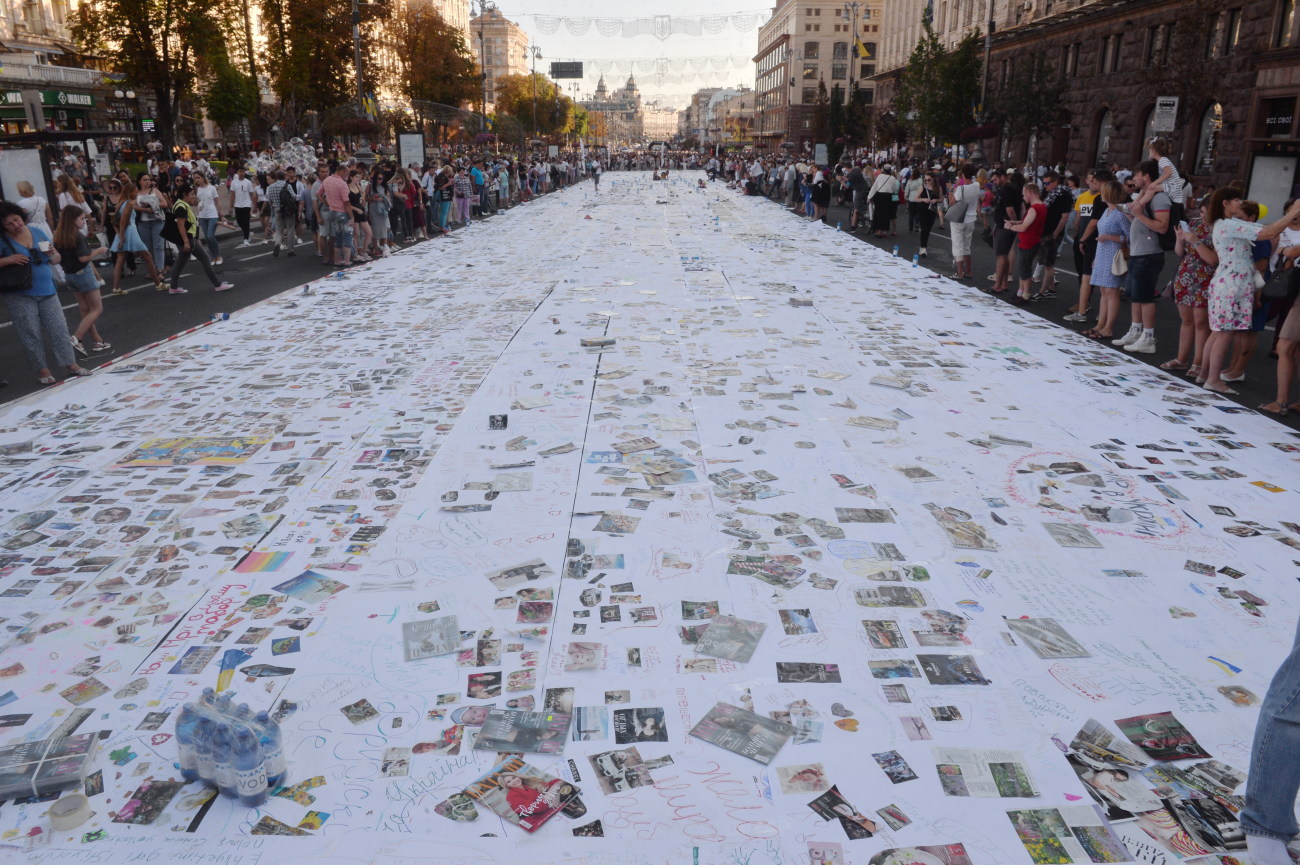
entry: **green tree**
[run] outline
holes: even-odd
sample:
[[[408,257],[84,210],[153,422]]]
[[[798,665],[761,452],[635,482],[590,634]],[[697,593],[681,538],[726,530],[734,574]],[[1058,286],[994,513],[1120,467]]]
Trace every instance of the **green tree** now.
[[[533,130],[534,86],[536,95],[536,119],[537,131],[542,135],[563,134],[570,131],[574,116],[574,104],[545,76],[539,73],[524,75],[508,75],[498,79],[496,105],[497,115],[508,115],[515,118],[528,130]]]
[[[255,116],[260,108],[260,92],[250,74],[244,72],[234,64],[223,46],[218,42],[212,46],[205,57],[202,70],[203,80],[200,102],[208,118],[225,131],[234,130],[239,123]]]
[[[1004,137],[1011,141],[1025,140],[1031,135],[1044,136],[1068,117],[1062,104],[1065,93],[1066,83],[1047,62],[1043,55],[1017,57],[1007,81],[990,97],[991,118],[1000,123]]]
[[[169,149],[175,146],[176,122],[180,114],[182,100],[195,96],[199,59],[222,34],[211,24],[222,17],[220,0],[83,0],[72,28],[74,38],[87,53],[113,58],[116,69],[134,87],[153,92],[157,105],[156,114],[158,134],[164,146]]]
[[[962,130],[970,126],[979,93],[982,64],[982,38],[978,30],[970,31],[952,52],[944,49],[928,18],[923,21],[923,35],[914,48],[902,73],[894,105],[901,122],[906,125],[913,139],[928,143],[936,140],[940,143],[957,141]]]
[[[395,91],[409,100],[456,106],[478,100],[481,90],[481,80],[478,68],[467,48],[461,31],[451,25],[431,6],[407,6],[396,14],[387,32],[390,36],[388,50],[391,59],[388,78]]]

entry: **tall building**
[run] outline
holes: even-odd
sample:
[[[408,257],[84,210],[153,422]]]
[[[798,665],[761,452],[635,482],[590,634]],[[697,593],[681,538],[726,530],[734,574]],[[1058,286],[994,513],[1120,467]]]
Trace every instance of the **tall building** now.
[[[107,127],[106,119],[102,114],[92,119],[92,112],[106,108],[106,96],[111,99],[112,90],[106,87],[103,73],[93,70],[66,67],[61,64],[74,50],[70,32],[71,14],[69,0],[28,0],[22,3],[6,3],[0,18],[0,126],[5,134],[29,131],[22,90],[38,91],[46,130],[80,130]],[[123,105],[123,129],[138,129],[137,111]]]
[[[683,138],[695,138],[703,140],[705,133],[705,110],[714,94],[720,92],[722,88],[713,87],[697,90],[691,97],[688,106],[678,114],[678,134]]]
[[[657,102],[650,102],[643,105],[643,128],[645,139],[649,141],[660,141],[667,142],[674,138],[678,130],[678,118],[679,112],[675,109],[667,107],[661,107]]]
[[[602,74],[591,100],[579,102],[596,120],[592,124],[594,144],[612,147],[642,143],[647,137],[645,107],[634,75],[630,76],[623,88],[610,92]]]
[[[753,122],[756,110],[756,93],[747,87],[735,88],[722,88],[713,93],[704,105],[701,121],[705,133],[700,137],[703,144],[745,146],[752,144]]]
[[[530,43],[529,36],[519,25],[505,18],[499,9],[491,8],[481,15],[469,19],[469,28],[473,42],[468,43],[471,54],[478,58],[481,68],[486,74],[487,100],[492,103],[498,99],[499,80],[509,75],[528,75],[531,71],[528,48]]]
[[[778,0],[769,20],[759,29],[756,62],[756,111],[753,134],[760,147],[777,147],[786,143],[798,146],[813,144],[812,120],[821,82],[829,93],[837,88],[845,95],[856,90],[860,99],[869,105],[875,101],[875,85],[871,78],[876,72],[876,59],[882,28],[882,10],[887,6],[914,0],[869,0],[853,3],[818,0]],[[861,43],[861,54],[855,57],[854,42]]]
[[[1004,129],[984,144],[988,159],[1009,164],[1062,164],[1075,171],[1114,164],[1131,167],[1146,156],[1147,144],[1155,134],[1169,139],[1179,172],[1200,191],[1233,182],[1277,212],[1300,177],[1300,25],[1295,0],[1020,0],[1016,3],[993,0],[994,28],[987,85],[991,95],[1016,82],[1017,71],[1035,63],[1046,81],[1063,82],[1063,96],[1047,131],[1041,134],[1014,134]],[[934,0],[934,27],[949,48],[972,28],[984,29],[988,3]],[[881,100],[886,102],[890,83],[906,60],[912,46],[888,42],[896,28],[894,14],[916,14],[915,32],[919,35],[921,2],[891,0],[886,22],[888,50],[882,49],[881,68]]]
[[[476,43],[471,40],[470,23],[470,0],[407,0],[407,6],[417,7],[423,5],[433,7],[444,20],[461,31],[465,39],[466,46],[473,54]]]

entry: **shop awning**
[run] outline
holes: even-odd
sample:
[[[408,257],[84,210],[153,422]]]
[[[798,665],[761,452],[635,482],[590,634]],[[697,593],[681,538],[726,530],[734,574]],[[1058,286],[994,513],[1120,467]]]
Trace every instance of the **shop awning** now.
[[[39,53],[60,55],[66,53],[62,49],[53,46],[13,41],[0,41],[0,47],[9,52],[30,53]]]

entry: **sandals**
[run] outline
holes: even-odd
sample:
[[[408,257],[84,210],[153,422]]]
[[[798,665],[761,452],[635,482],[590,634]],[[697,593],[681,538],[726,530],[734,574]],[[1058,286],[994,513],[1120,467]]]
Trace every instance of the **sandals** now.
[[[1186,370],[1190,367],[1188,363],[1174,359],[1165,362],[1159,365],[1162,370],[1171,371],[1179,371]]]
[[[88,377],[92,375],[92,371],[78,366],[76,369],[70,369],[69,372],[70,376],[77,377]]]
[[[57,383],[57,379],[52,375],[48,376],[43,376],[38,378],[39,384],[44,385],[53,385]]]
[[[1258,405],[1259,410],[1277,417],[1286,417],[1289,413],[1289,407],[1283,404],[1277,409],[1270,408],[1270,406],[1281,405],[1277,401]]]

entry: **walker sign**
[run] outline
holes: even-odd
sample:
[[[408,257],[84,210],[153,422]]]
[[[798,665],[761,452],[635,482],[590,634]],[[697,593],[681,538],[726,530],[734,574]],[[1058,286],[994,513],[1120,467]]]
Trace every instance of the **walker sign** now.
[[[1151,130],[1158,133],[1171,132],[1175,130],[1179,104],[1179,97],[1168,96],[1157,98],[1151,121]]]

